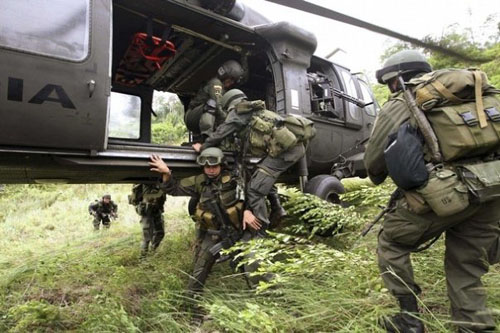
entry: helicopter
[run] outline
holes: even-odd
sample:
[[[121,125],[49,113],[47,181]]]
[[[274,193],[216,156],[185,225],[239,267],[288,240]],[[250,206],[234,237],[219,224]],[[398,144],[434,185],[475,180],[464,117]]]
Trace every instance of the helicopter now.
[[[240,87],[250,99],[265,100],[268,109],[283,115],[293,114],[306,117],[314,122],[317,134],[308,147],[306,157],[279,180],[285,183],[300,183],[302,190],[334,202],[343,189],[340,179],[353,176],[366,177],[363,162],[363,145],[369,136],[379,109],[367,81],[344,66],[314,55],[317,43],[313,34],[288,22],[271,22],[261,14],[235,0],[114,0],[98,1],[86,0],[39,2],[4,0],[0,5],[0,105],[0,183],[139,183],[151,181],[155,177],[146,165],[150,154],[159,154],[179,176],[186,176],[199,173],[194,150],[189,146],[165,146],[151,143],[152,103],[154,90],[175,93],[186,107],[203,82],[210,79],[224,61],[248,55],[249,79]],[[125,129],[115,127],[113,119],[125,117],[134,125]],[[307,3],[303,1],[271,1],[285,5]]]

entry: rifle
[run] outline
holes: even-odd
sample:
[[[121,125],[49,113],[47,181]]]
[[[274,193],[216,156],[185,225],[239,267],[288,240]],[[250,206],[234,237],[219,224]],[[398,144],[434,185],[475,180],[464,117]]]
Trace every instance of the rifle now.
[[[214,213],[216,227],[219,229],[219,234],[223,240],[211,247],[209,250],[212,255],[215,256],[223,249],[227,249],[234,245],[241,237],[240,232],[236,230],[227,214],[226,210],[221,208],[220,204],[214,199],[204,202],[203,204],[213,215]]]
[[[397,200],[402,197],[403,193],[400,189],[396,189],[391,195],[389,200],[387,204],[383,209],[375,218],[372,222],[365,226],[365,227],[361,233],[361,237],[364,237],[378,222],[385,214],[393,210],[395,206]]]
[[[398,76],[398,81],[402,89],[404,98],[411,112],[412,113],[423,136],[426,144],[431,154],[431,158],[438,163],[442,161],[442,156],[439,148],[438,141],[436,135],[423,111],[417,106],[415,99],[411,90],[407,88],[403,79],[401,75]]]

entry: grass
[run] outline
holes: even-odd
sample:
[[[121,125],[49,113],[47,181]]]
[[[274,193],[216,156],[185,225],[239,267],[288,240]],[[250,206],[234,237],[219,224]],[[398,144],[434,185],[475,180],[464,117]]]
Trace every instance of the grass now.
[[[327,238],[311,233],[314,227],[289,229],[288,234],[278,233],[267,239],[242,245],[235,249],[243,253],[254,251],[263,271],[273,272],[275,279],[270,283],[262,283],[256,291],[249,290],[241,274],[233,272],[226,263],[217,265],[209,278],[204,296],[199,302],[208,317],[201,327],[194,327],[186,310],[184,291],[191,268],[194,227],[185,210],[186,199],[169,197],[166,206],[166,238],[156,253],[143,261],[139,260],[141,232],[136,213],[126,200],[130,185],[8,186],[0,194],[0,316],[0,332],[47,332],[62,331],[85,332],[269,332],[383,332],[377,325],[378,317],[398,311],[394,300],[382,284],[376,262],[376,227],[366,238],[359,240],[357,236],[360,228],[377,210],[376,206],[384,201],[391,190],[391,185],[375,188],[362,181],[351,181],[346,187],[352,191],[345,197],[357,205],[341,215],[343,224],[334,237]],[[416,277],[422,288],[421,305],[424,309],[423,317],[429,332],[451,332],[443,268],[443,243],[441,239],[429,250],[413,256]],[[119,218],[108,231],[93,232],[91,218],[87,212],[88,204],[106,192],[111,194],[119,206]],[[484,279],[489,290],[489,306],[500,313],[500,267],[496,264]],[[321,219],[339,219],[333,209],[316,220],[329,224]],[[321,204],[310,204],[320,210],[326,210]],[[294,198],[302,203],[308,199]],[[297,223],[302,214],[297,212]]]

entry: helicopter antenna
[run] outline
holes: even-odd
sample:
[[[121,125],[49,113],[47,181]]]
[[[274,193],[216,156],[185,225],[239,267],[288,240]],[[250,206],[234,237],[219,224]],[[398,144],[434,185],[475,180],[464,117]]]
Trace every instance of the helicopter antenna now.
[[[395,31],[379,26],[373,24],[341,13],[303,0],[265,0],[267,1],[302,11],[319,16],[341,22],[358,27],[408,42],[414,45],[425,48],[468,62],[479,63],[490,61],[493,60],[485,57],[478,58],[471,57],[451,49],[443,47],[431,42],[425,42],[419,39],[399,33]]]

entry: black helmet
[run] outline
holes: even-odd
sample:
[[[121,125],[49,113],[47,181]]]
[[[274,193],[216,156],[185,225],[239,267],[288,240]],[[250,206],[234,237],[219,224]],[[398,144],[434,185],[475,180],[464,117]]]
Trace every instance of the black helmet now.
[[[381,69],[376,72],[376,78],[380,84],[386,84],[390,80],[396,77],[400,74],[427,72],[431,72],[432,68],[423,55],[419,52],[415,50],[404,50],[396,53],[388,58]]]
[[[240,64],[240,63],[234,60],[228,60],[220,66],[217,72],[217,75],[220,80],[223,81],[228,78],[234,79],[235,83],[240,83],[244,76],[244,70]]]

